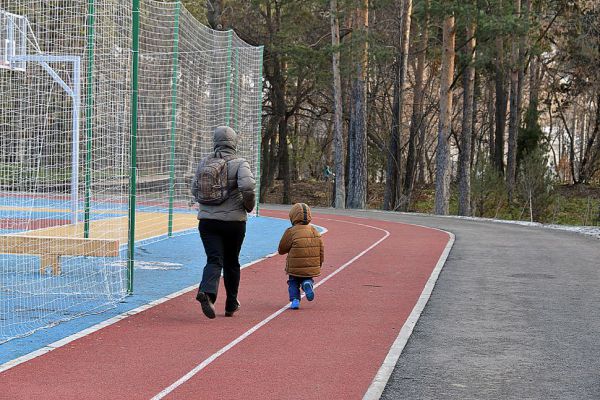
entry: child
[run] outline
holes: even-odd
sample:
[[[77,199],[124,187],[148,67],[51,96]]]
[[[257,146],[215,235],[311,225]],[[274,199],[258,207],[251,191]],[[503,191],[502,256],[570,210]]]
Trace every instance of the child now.
[[[311,212],[309,206],[303,203],[295,203],[291,209],[289,215],[292,226],[286,230],[280,241],[278,249],[279,254],[284,254],[288,253],[285,271],[289,276],[288,283],[289,297],[291,302],[290,309],[298,309],[300,304],[300,287],[302,287],[308,301],[314,300],[313,282],[313,278],[320,275],[324,256],[324,248],[320,233],[313,225],[310,225],[311,217]]]

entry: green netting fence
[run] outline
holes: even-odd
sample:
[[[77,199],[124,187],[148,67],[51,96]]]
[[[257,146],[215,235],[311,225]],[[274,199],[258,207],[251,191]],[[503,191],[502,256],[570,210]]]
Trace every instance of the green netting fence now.
[[[248,45],[232,31],[214,31],[198,22],[180,2],[96,0],[0,0],[0,244],[0,343],[81,315],[107,310],[133,290],[134,246],[189,232],[195,211],[191,203],[190,184],[198,160],[212,150],[212,131],[218,125],[230,125],[239,133],[239,154],[248,160],[254,173],[258,177],[262,86],[262,48]]]

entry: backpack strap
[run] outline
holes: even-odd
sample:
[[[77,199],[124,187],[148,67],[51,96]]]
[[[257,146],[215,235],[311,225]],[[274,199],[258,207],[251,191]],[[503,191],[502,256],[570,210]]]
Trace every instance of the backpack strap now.
[[[221,157],[220,152],[216,151],[213,152],[213,157],[216,158],[221,158],[228,162],[235,159],[240,158],[236,155],[230,155],[222,156]]]

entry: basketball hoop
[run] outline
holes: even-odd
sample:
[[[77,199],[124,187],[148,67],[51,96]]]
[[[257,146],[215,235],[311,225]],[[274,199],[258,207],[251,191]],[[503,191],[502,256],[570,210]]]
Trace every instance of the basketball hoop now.
[[[28,21],[26,17],[10,13],[0,10],[0,68],[19,71],[26,71],[26,61],[22,60],[17,61],[13,58],[23,56],[27,54],[27,35]]]

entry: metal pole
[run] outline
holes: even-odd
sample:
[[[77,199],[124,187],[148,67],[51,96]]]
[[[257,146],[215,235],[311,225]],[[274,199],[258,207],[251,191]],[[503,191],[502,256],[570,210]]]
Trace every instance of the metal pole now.
[[[234,69],[233,82],[234,87],[233,88],[233,129],[239,134],[238,130],[239,128],[238,116],[239,102],[239,88],[238,77],[239,71],[238,73],[239,67],[239,51],[237,48],[233,50],[233,56],[235,65]]]
[[[42,68],[44,68],[57,84],[59,84],[72,99],[72,151],[71,184],[71,196],[70,200],[71,206],[71,221],[74,225],[78,223],[78,211],[79,149],[79,143],[81,95],[81,60],[79,56],[61,56],[43,55],[29,55],[15,56],[10,58],[11,62],[23,61],[24,62],[31,61],[39,63]],[[73,88],[69,87],[56,72],[48,64],[48,62],[65,62],[72,63],[73,69]]]
[[[131,121],[130,144],[130,185],[129,196],[128,229],[127,288],[128,295],[133,293],[135,233],[136,186],[137,164],[137,128],[138,123],[137,119],[138,97],[139,48],[140,10],[140,0],[132,0],[132,55],[131,74],[132,78],[131,87],[132,91],[131,102]]]
[[[262,123],[262,99],[263,83],[262,79],[263,63],[263,51],[264,47],[260,45],[259,49],[260,53],[259,58],[259,69],[257,87],[258,95],[257,118],[258,125],[257,134],[257,165],[256,174],[257,174],[255,182],[256,182],[256,216],[259,216],[260,189],[261,183],[261,163]]]
[[[231,83],[232,61],[232,40],[233,30],[228,30],[228,40],[227,63],[227,70],[226,93],[226,108],[225,125],[229,126],[231,119]]]
[[[86,133],[87,131],[86,148],[85,179],[84,212],[84,238],[89,238],[90,222],[90,208],[91,186],[91,167],[92,155],[93,119],[92,115],[93,111],[93,96],[94,84],[93,80],[94,58],[94,37],[95,31],[94,27],[95,21],[95,11],[94,0],[88,0],[88,33],[87,54],[88,58],[87,69],[87,83],[86,110]]]
[[[71,208],[72,216],[71,220],[73,225],[77,224],[78,220],[78,201],[79,157],[79,127],[81,94],[80,91],[80,61],[78,57],[73,61],[74,77],[74,85],[72,99],[73,104],[72,117],[72,165],[71,188]]]
[[[178,1],[175,5],[174,37],[173,50],[173,64],[172,87],[172,110],[170,154],[170,167],[169,190],[169,203],[168,226],[168,236],[171,237],[173,229],[173,216],[175,176],[175,159],[176,137],[176,127],[177,123],[176,119],[177,107],[177,86],[178,64],[179,38],[179,20],[181,3]]]

